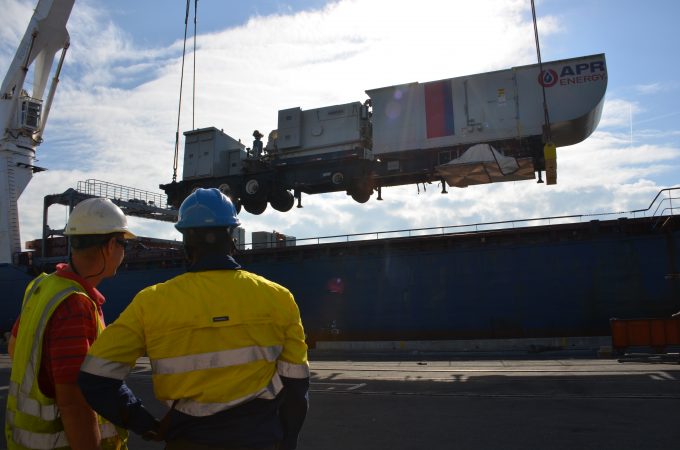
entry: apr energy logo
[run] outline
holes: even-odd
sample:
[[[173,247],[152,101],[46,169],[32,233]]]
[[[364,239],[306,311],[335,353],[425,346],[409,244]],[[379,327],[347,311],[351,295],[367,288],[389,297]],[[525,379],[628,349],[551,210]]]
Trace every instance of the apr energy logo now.
[[[604,61],[599,60],[587,63],[582,63],[566,65],[559,68],[559,76],[557,71],[552,69],[545,70],[540,73],[538,77],[538,82],[544,87],[549,88],[559,84],[560,86],[584,84],[599,81],[603,81],[607,79],[607,74]]]
[[[550,69],[544,71],[540,73],[538,81],[544,87],[551,87],[555,85],[558,80],[558,75],[554,70]]]

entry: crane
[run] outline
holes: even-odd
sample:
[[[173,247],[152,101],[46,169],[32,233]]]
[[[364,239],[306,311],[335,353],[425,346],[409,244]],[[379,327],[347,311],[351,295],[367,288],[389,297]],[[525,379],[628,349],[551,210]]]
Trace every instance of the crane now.
[[[21,251],[21,245],[17,202],[35,172],[45,170],[33,164],[36,158],[36,149],[40,144],[59,80],[59,76],[70,41],[66,26],[75,0],[39,0],[35,10],[2,83],[0,96],[0,263],[12,263],[14,255]],[[61,54],[46,97],[45,92],[56,55],[61,49]],[[28,92],[25,87],[31,66],[33,70],[32,92]]]

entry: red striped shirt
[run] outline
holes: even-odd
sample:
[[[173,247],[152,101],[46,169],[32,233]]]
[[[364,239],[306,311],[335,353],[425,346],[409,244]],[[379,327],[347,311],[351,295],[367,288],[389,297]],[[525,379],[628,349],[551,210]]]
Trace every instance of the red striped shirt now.
[[[101,307],[105,300],[102,294],[85,279],[73,272],[67,264],[58,264],[56,275],[76,281],[97,305],[96,309],[88,298],[80,294],[73,294],[63,301],[56,309],[47,324],[43,339],[43,347],[41,365],[39,375],[39,385],[43,394],[49,397],[55,397],[55,384],[76,384],[80,367],[90,347],[97,336],[97,315],[102,324],[104,323],[103,313]],[[20,317],[15,323],[12,333],[16,338]]]

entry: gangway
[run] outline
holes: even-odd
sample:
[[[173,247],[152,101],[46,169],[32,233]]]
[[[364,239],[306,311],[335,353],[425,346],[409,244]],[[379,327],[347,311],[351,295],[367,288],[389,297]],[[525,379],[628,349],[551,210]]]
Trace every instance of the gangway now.
[[[47,209],[54,204],[60,204],[72,208],[81,201],[88,198],[99,197],[110,199],[123,210],[126,215],[168,222],[177,222],[177,210],[168,205],[165,195],[98,180],[89,179],[85,181],[79,181],[75,190],[71,188],[60,194],[47,195],[44,199],[44,225],[47,221]]]
[[[51,205],[59,204],[69,207],[69,212],[80,202],[89,198],[100,197],[109,199],[121,208],[126,215],[168,222],[177,222],[178,211],[167,205],[166,195],[142,190],[135,188],[94,179],[89,179],[84,181],[78,181],[76,189],[70,188],[63,193],[44,196],[43,217],[43,226],[41,246],[42,263],[49,263],[50,259],[46,248],[49,238],[64,235],[64,229],[51,229],[48,224],[48,211]],[[58,262],[64,259],[61,255],[53,259]]]
[[[169,222],[177,222],[177,210],[168,205],[166,195],[108,182],[94,179],[77,182],[77,192],[87,197],[98,197],[107,198],[111,200],[121,208],[127,215]]]

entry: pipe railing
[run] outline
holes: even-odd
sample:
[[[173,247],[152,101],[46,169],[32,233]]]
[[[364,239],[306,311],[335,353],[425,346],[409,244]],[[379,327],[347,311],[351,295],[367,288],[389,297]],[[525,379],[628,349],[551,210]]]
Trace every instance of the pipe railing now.
[[[477,233],[478,232],[511,228],[572,223],[579,223],[585,220],[593,220],[629,217],[660,217],[654,226],[658,225],[661,217],[680,214],[680,187],[673,187],[660,190],[647,208],[626,211],[552,216],[537,218],[482,222],[470,224],[453,225],[430,227],[335,235],[295,239],[295,245],[316,245],[324,243],[354,242],[364,240],[452,234]],[[245,248],[252,248],[252,243],[246,243]],[[286,240],[274,244],[285,245]]]
[[[147,191],[135,188],[94,179],[89,179],[84,181],[78,181],[77,187],[77,191],[89,195],[133,203],[137,203],[164,209],[168,209],[167,198],[164,194]]]

